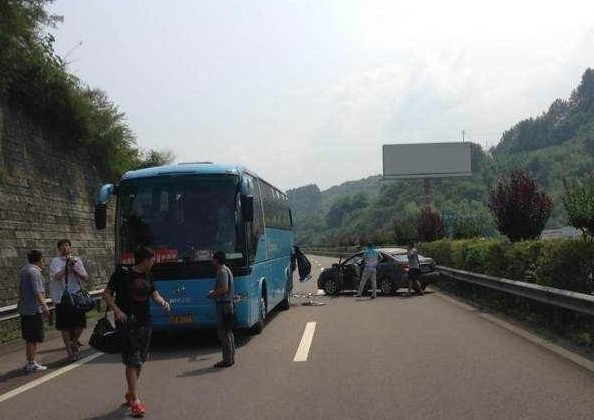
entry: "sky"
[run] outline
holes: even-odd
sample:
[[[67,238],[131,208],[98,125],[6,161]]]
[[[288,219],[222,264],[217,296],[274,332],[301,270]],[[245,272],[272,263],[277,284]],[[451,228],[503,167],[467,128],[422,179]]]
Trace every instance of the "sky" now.
[[[65,58],[69,70],[90,87],[102,89],[126,116],[140,148],[172,151],[176,162],[240,162],[284,190],[315,183],[323,190],[344,182],[382,173],[382,144],[460,141],[472,141],[488,148],[498,143],[504,131],[524,119],[542,114],[556,98],[567,99],[587,68],[594,66],[594,1],[502,0],[498,1],[295,0],[56,0],[48,10],[65,18],[54,31],[56,53]]]

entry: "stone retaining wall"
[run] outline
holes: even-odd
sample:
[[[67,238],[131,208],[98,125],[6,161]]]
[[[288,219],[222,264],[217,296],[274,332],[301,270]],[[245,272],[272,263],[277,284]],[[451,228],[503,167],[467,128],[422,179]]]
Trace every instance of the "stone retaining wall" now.
[[[69,149],[67,140],[55,138],[35,124],[26,115],[5,106],[0,109],[0,307],[16,303],[18,299],[18,270],[27,260],[27,252],[31,249],[40,249],[49,263],[49,258],[57,254],[56,243],[59,238],[69,238],[72,242],[74,253],[82,258],[90,277],[89,290],[102,287],[113,269],[113,229],[97,231],[94,226],[94,197],[101,181],[89,159],[74,148]],[[107,225],[112,227],[113,213]],[[43,271],[47,280],[47,263]]]

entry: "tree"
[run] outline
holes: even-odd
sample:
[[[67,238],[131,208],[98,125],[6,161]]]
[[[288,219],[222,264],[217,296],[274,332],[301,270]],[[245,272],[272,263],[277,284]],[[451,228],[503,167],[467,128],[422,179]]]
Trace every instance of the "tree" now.
[[[327,223],[330,228],[337,228],[349,214],[357,210],[367,207],[369,204],[369,200],[366,194],[362,193],[358,193],[351,196],[344,197],[337,200],[332,204],[327,215]]]
[[[563,198],[563,203],[568,215],[568,224],[580,230],[584,239],[590,243],[594,242],[594,177],[588,177],[582,182],[576,182],[572,184],[565,180],[564,184],[565,194]]]
[[[30,67],[40,61],[44,61],[53,51],[54,38],[45,32],[45,28],[54,28],[56,23],[63,20],[61,16],[49,15],[44,8],[53,0],[24,0],[16,1],[0,0],[0,95],[4,94],[12,88],[24,82],[22,75],[28,72]]]
[[[124,115],[102,90],[87,88],[78,78],[66,70],[67,63],[53,51],[54,37],[47,31],[62,21],[62,17],[49,14],[46,9],[53,0],[0,0],[0,105],[24,111],[26,115],[46,130],[49,140],[60,143],[68,151],[74,148],[81,149],[93,162],[100,176],[107,180],[116,180],[128,170],[169,161],[174,156],[168,151],[142,151],[138,149],[135,137]]]
[[[428,242],[440,239],[444,237],[444,226],[440,215],[430,209],[423,209],[418,219],[418,239],[424,242]]]
[[[496,188],[492,191],[489,204],[490,209],[496,219],[498,230],[512,241],[531,239],[539,237],[551,213],[552,201],[545,192],[540,191],[533,179],[525,171],[518,170],[502,175]]]
[[[156,150],[152,149],[142,154],[144,155],[142,157],[143,160],[138,167],[138,169],[146,168],[170,164],[175,160],[175,156],[172,151],[168,150]]]
[[[480,218],[471,216],[460,216],[455,219],[453,226],[453,239],[468,239],[475,238],[479,237],[483,235],[483,224]]]
[[[400,218],[395,220],[393,224],[393,229],[394,239],[397,245],[404,245],[418,241],[418,226],[416,226],[415,219],[410,217],[408,218]]]

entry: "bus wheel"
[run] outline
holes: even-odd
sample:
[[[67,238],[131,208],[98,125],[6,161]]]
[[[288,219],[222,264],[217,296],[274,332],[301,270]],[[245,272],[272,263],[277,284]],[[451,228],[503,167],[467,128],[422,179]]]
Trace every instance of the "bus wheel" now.
[[[291,302],[292,291],[289,287],[290,284],[288,279],[285,291],[285,295],[284,299],[280,302],[279,307],[280,310],[287,310],[290,308]]]
[[[264,297],[264,295],[262,295],[259,302],[259,318],[258,320],[251,329],[252,334],[259,334],[263,331],[265,319],[266,318],[267,306],[266,301]]]

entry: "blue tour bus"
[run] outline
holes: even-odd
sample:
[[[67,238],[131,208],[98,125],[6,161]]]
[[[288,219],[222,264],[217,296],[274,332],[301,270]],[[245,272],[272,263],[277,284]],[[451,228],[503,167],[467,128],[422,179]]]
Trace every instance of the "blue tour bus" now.
[[[151,302],[151,310],[154,330],[215,327],[215,304],[205,296],[214,286],[213,252],[225,251],[228,265],[234,274],[238,325],[258,333],[262,330],[267,313],[278,306],[282,309],[289,309],[293,283],[293,273],[291,259],[293,244],[292,218],[287,195],[242,166],[205,163],[192,163],[155,167],[127,172],[117,185],[107,183],[101,187],[95,209],[96,228],[104,229],[106,225],[106,209],[109,198],[113,195],[117,198],[115,217],[115,250],[116,264],[129,265],[133,263],[133,249],[139,245],[147,245],[156,252],[152,273],[157,289],[171,304],[171,314],[165,314]]]

